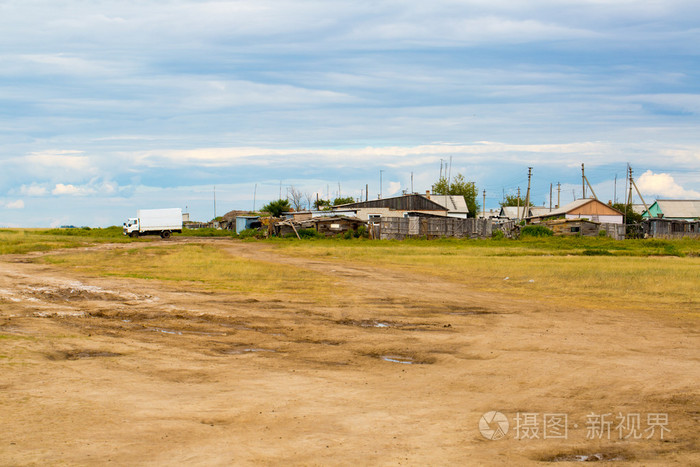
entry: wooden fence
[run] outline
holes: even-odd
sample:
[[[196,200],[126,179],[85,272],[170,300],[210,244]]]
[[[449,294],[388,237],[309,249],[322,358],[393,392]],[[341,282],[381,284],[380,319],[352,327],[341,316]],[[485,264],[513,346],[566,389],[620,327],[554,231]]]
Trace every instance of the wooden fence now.
[[[467,219],[446,217],[409,217],[407,218],[382,218],[379,225],[374,228],[374,238],[387,239],[403,239],[409,237],[425,237],[429,239],[445,237],[468,238],[491,238],[493,230],[502,230],[505,236],[510,236],[514,223],[493,224],[491,219],[481,219],[471,218]]]

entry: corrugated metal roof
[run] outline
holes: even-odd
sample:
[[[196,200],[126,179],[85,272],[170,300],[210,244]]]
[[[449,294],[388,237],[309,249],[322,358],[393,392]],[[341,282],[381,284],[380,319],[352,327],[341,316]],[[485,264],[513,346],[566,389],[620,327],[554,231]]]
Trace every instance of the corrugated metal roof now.
[[[539,217],[560,216],[564,215],[589,203],[594,202],[599,203],[611,209],[615,209],[598,200],[591,198],[582,198],[574,201],[557,209],[551,211],[547,210],[548,211],[538,214],[536,214],[532,217]]]
[[[430,200],[435,202],[448,209],[449,212],[468,213],[469,211],[466,201],[464,197],[460,195],[434,195],[430,194]]]
[[[700,218],[700,200],[657,200],[656,202],[665,218],[678,218],[689,219]]]
[[[444,211],[446,208],[422,195],[416,194],[412,194],[403,196],[373,200],[363,202],[353,203],[336,206],[333,208],[338,209],[373,208],[388,208],[393,210],[404,211],[408,210],[419,211],[428,211],[433,210]]]

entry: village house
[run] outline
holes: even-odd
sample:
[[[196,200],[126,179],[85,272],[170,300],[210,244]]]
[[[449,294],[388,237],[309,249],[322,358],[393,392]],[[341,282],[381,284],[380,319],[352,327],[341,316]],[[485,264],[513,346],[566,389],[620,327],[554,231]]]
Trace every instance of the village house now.
[[[574,201],[557,209],[540,211],[527,219],[531,221],[540,221],[553,218],[576,219],[583,219],[604,224],[623,224],[623,213],[615,209],[611,206],[596,199],[583,198]]]
[[[649,210],[642,213],[642,218],[662,218],[666,219],[687,221],[700,219],[700,200],[656,200],[649,208]]]
[[[347,204],[334,207],[332,211],[337,214],[351,212],[353,216],[371,223],[378,223],[381,218],[402,218],[414,215],[432,215],[442,217],[467,218],[469,211],[463,196],[431,195],[429,191],[425,195],[419,194],[408,194],[400,196]]]

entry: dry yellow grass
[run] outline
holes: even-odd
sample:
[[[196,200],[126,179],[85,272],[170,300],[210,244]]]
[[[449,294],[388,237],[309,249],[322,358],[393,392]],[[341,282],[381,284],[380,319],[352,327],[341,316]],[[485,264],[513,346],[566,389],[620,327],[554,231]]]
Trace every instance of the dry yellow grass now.
[[[112,276],[182,282],[212,290],[224,290],[255,294],[279,293],[284,294],[303,294],[320,299],[327,295],[329,281],[320,274],[300,268],[231,256],[215,246],[195,244],[172,246],[150,246],[117,250],[72,252],[46,256],[41,259],[45,262],[79,269],[85,273],[104,276]]]
[[[479,245],[472,247],[462,244],[425,243],[421,244],[384,243],[380,245],[364,243],[340,242],[289,243],[279,244],[283,253],[333,261],[356,262],[409,271],[460,283],[465,283],[478,290],[503,293],[517,297],[535,296],[553,303],[570,303],[582,308],[597,308],[604,307],[656,311],[662,309],[669,313],[700,317],[700,257],[656,256],[571,256],[555,255],[516,247],[509,249],[497,246],[491,247]]]

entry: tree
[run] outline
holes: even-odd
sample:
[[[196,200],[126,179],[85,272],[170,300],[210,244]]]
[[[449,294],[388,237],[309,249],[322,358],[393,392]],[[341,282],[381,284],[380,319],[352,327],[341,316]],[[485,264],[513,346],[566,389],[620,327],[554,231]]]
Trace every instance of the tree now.
[[[269,212],[272,217],[280,217],[283,212],[287,212],[291,210],[288,200],[284,199],[278,199],[280,200],[273,201],[262,207],[260,211]]]
[[[329,209],[331,205],[331,201],[329,200],[325,200],[320,198],[316,200],[315,200],[313,204],[316,209],[319,210],[324,210]]]
[[[333,202],[333,206],[337,206],[339,205],[346,204],[355,203],[355,199],[352,197],[336,197]]]
[[[642,215],[634,212],[631,205],[620,203],[616,203],[611,206],[615,209],[623,213],[623,216],[625,216],[627,224],[635,224],[641,222],[643,218]]]
[[[433,193],[440,195],[460,195],[464,197],[469,211],[468,217],[476,217],[481,207],[477,200],[478,191],[474,182],[467,182],[462,174],[458,174],[451,182],[445,177],[440,178],[433,186]]]
[[[504,201],[499,203],[501,207],[512,206],[516,206],[525,207],[525,198],[520,198],[516,195],[506,195]],[[535,206],[531,201],[528,206]]]
[[[304,202],[303,203],[304,198],[304,194],[299,190],[297,190],[293,185],[288,188],[288,200],[291,204],[295,211],[299,211],[303,210]]]

